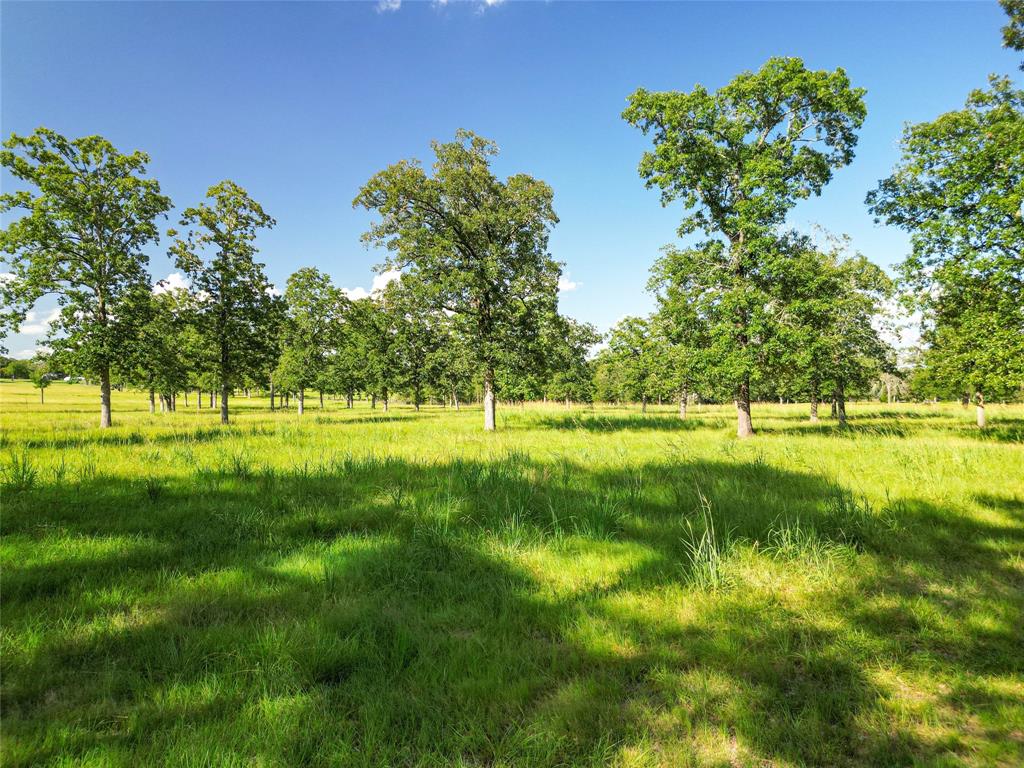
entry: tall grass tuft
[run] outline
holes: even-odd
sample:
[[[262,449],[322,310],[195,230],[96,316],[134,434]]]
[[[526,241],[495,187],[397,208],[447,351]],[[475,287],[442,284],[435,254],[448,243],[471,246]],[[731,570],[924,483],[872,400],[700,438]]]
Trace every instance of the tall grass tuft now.
[[[687,574],[689,582],[699,589],[710,592],[722,590],[729,585],[730,580],[724,568],[724,564],[732,550],[733,546],[729,530],[722,534],[716,531],[711,503],[698,488],[701,518],[699,526],[694,526],[690,518],[685,521],[687,535],[682,541],[688,564]]]
[[[14,491],[28,491],[35,487],[39,476],[39,472],[26,451],[20,454],[12,453],[3,473],[5,487]]]

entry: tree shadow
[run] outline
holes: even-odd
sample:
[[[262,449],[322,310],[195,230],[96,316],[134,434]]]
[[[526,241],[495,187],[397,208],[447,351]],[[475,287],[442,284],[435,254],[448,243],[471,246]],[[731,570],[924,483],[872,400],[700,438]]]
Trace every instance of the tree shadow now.
[[[564,459],[544,463],[513,454],[491,461],[408,462],[393,458],[343,458],[286,472],[227,466],[157,486],[112,477],[5,494],[4,539],[25,557],[4,564],[5,632],[23,640],[2,655],[6,765],[109,754],[136,763],[230,761],[365,765],[439,763],[561,765],[605,763],[631,750],[651,750],[665,763],[712,760],[701,750],[732,749],[732,760],[805,764],[892,765],[928,761],[952,747],[927,741],[906,722],[876,726],[890,692],[867,672],[879,654],[912,668],[924,657],[938,676],[1019,674],[1024,645],[1010,622],[1022,616],[1020,572],[1008,560],[1024,539],[1020,525],[984,523],[958,511],[911,500],[889,510],[864,510],[847,490],[824,478],[764,464],[668,460],[619,469],[591,469]],[[711,592],[693,586],[698,563],[687,557],[704,510],[713,517],[728,562],[761,557],[781,530],[804,530],[794,553],[776,546],[772,556],[798,568],[814,542],[877,561],[877,568],[821,598],[827,621],[741,580]],[[951,617],[960,629],[955,644],[922,626],[919,607],[908,621],[899,608],[909,600]],[[999,603],[1002,623],[979,628],[967,620],[972,599]],[[874,638],[867,651],[857,644],[862,636]]]

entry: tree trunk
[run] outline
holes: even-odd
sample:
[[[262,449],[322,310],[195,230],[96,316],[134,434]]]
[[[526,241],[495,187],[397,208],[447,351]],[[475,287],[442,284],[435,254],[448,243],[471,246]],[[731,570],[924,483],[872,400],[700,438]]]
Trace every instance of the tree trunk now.
[[[225,425],[229,423],[229,413],[228,409],[229,389],[226,382],[222,384],[220,398],[220,420],[221,424]]]
[[[986,421],[985,404],[983,394],[981,391],[977,391],[975,396],[976,410],[976,416],[977,426],[983,430],[986,426]]]
[[[111,414],[111,388],[109,367],[105,366],[100,370],[101,408],[100,428],[108,428],[112,425]]]
[[[565,399],[565,405],[567,409],[571,409],[571,400],[570,396],[567,395]]]
[[[154,415],[155,411],[155,394],[152,388],[149,391],[149,413]]]
[[[197,388],[197,410],[201,410],[203,406],[202,405],[202,392],[201,388]]]
[[[214,408],[215,402],[214,404],[215,395],[212,389],[209,394],[209,406],[211,409]]]
[[[743,439],[753,436],[754,432],[752,425],[750,396],[749,377],[745,377],[739,388],[736,399],[737,417],[737,437]]]
[[[376,409],[376,394],[371,394],[371,409]]]
[[[271,379],[269,387],[270,405],[270,410],[273,411],[275,410],[275,389],[273,381]]]
[[[351,410],[354,406],[354,393],[350,390],[347,395],[347,408]]]
[[[40,400],[41,404],[45,404],[44,395],[44,387],[40,387]]]
[[[846,407],[845,392],[844,385],[841,383],[837,386],[835,395],[836,403],[836,411],[839,423],[840,426],[845,427],[847,424]]]
[[[188,390],[187,388],[183,390],[184,402],[185,409],[189,407],[188,398]]]
[[[456,389],[453,386],[452,391],[452,402],[457,413],[460,409],[460,405]]]
[[[323,390],[319,390],[319,406],[321,410],[324,408],[324,394]]]
[[[816,382],[812,382],[810,393],[810,421],[816,424],[819,420],[818,411],[819,401],[818,386]]]
[[[485,431],[494,431],[496,427],[496,423],[495,414],[496,406],[494,390],[494,369],[489,365],[485,369],[483,378],[484,422],[484,427]]]
[[[687,410],[688,392],[685,388],[680,394],[679,399],[679,418],[685,420],[687,416]]]
[[[297,412],[300,417],[304,414],[304,387],[298,387],[298,403]]]
[[[643,394],[641,404],[641,412],[645,414],[647,410],[647,396]]]
[[[389,396],[387,388],[383,388],[382,397],[383,411],[388,413],[389,409]]]

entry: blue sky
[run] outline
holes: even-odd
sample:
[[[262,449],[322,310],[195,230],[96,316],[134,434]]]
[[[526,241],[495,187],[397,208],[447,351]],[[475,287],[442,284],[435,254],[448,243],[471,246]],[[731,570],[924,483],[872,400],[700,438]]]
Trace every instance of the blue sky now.
[[[497,141],[503,152],[495,167],[500,174],[527,172],[551,183],[560,220],[550,244],[576,289],[562,293],[563,311],[605,329],[626,314],[647,312],[653,303],[644,291],[648,269],[663,244],[673,241],[681,210],[661,208],[656,193],[645,189],[635,170],[646,140],[619,117],[634,88],[689,90],[698,81],[713,89],[774,55],[801,56],[811,68],[845,67],[854,84],[867,88],[868,115],[853,164],[839,172],[820,198],[800,203],[790,221],[800,228],[815,223],[852,236],[855,247],[883,266],[901,260],[908,240],[900,232],[874,225],[863,204],[864,195],[892,167],[903,122],[927,120],[959,105],[992,72],[1016,75],[1019,56],[999,47],[1003,13],[996,3],[821,4],[809,3],[417,3],[377,3],[1,3],[1,133],[28,133],[41,124],[71,136],[101,133],[123,150],[143,149],[152,156],[151,172],[179,207],[194,204],[213,183],[228,177],[243,185],[279,223],[259,242],[269,276],[280,285],[298,266],[317,265],[343,287],[369,287],[380,256],[358,242],[368,217],[350,206],[359,186],[376,171],[403,157],[429,158],[429,142],[464,126]],[[5,343],[13,354],[31,354],[53,301],[41,302],[28,327]],[[149,252],[155,279],[171,274],[166,238]]]

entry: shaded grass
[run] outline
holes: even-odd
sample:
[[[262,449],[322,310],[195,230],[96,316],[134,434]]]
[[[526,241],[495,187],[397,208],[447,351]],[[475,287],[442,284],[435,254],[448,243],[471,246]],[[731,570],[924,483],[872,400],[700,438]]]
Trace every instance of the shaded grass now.
[[[221,765],[1015,765],[1024,760],[1024,494],[1020,446],[962,438],[956,408],[923,419],[916,434],[885,432],[892,415],[862,414],[877,433],[786,435],[797,408],[761,408],[762,437],[745,444],[732,439],[728,410],[705,409],[687,427],[642,427],[643,422],[676,424],[668,411],[641,416],[615,409],[566,414],[558,408],[504,409],[504,433],[482,435],[478,413],[396,409],[385,419],[363,407],[350,414],[332,403],[320,422],[240,406],[236,426],[214,431],[205,413],[123,414],[113,433],[142,436],[121,442],[83,426],[86,415],[58,410],[94,393],[56,385],[46,393],[54,411],[9,409],[4,385],[5,454],[0,585],[4,764]]]

